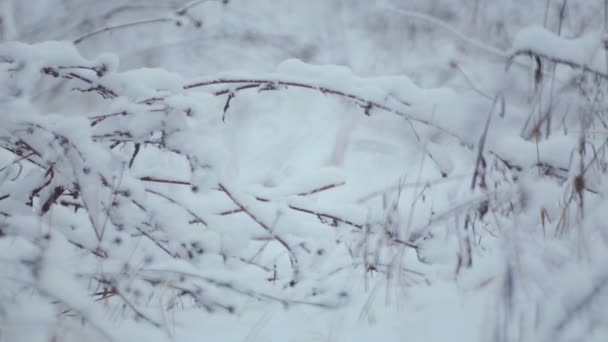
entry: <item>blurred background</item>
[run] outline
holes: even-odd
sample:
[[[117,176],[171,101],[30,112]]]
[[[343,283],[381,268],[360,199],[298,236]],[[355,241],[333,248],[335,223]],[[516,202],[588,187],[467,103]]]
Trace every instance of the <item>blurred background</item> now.
[[[422,86],[435,87],[451,82],[464,82],[460,68],[482,79],[487,72],[479,65],[504,64],[504,57],[496,52],[507,51],[516,33],[526,25],[541,25],[554,32],[560,29],[563,36],[576,37],[589,30],[602,30],[604,20],[603,1],[567,0],[560,26],[560,13],[565,2],[554,0],[529,1],[525,0],[494,1],[490,0],[380,0],[371,2],[362,0],[324,0],[290,1],[259,0],[201,1],[150,0],[142,1],[112,0],[103,1],[87,0],[1,0],[0,5],[0,40],[17,40],[28,42],[51,40],[75,40],[93,32],[122,25],[127,27],[111,29],[84,39],[77,45],[86,57],[94,57],[103,52],[112,52],[120,57],[122,70],[137,67],[159,67],[183,74],[211,74],[225,70],[269,71],[282,61],[293,57],[309,63],[346,65],[361,76],[385,74],[407,74]],[[183,17],[175,13],[186,7],[188,12]],[[163,22],[145,22],[156,19],[171,19]]]

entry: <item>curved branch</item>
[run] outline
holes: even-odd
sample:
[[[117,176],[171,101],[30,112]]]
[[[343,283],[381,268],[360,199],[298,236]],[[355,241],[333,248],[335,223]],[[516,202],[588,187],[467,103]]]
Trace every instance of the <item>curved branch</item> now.
[[[431,121],[413,116],[403,111],[364,97],[344,91],[332,88],[321,86],[316,86],[312,84],[300,81],[261,79],[237,78],[221,78],[184,85],[183,89],[187,90],[195,88],[219,85],[242,84],[235,88],[225,88],[211,93],[216,96],[229,95],[249,89],[259,89],[260,91],[271,90],[276,90],[278,86],[307,89],[343,98],[352,102],[364,109],[365,114],[369,116],[372,109],[377,109],[403,117],[411,123],[416,122],[428,126],[433,127],[450,136],[456,139],[461,143],[465,143],[462,138],[448,129],[437,125]],[[410,107],[411,103],[399,100],[404,106]],[[414,131],[414,133],[419,140],[418,134]]]
[[[172,198],[160,192],[150,189],[145,189],[146,192],[153,194],[166,200],[180,207],[186,211],[195,219],[194,222],[199,222],[203,224],[204,226],[208,226],[208,225],[204,219],[183,204]]]
[[[286,81],[280,80],[274,81],[266,79],[232,79],[222,78],[209,81],[199,82],[183,86],[184,89],[189,89],[214,85],[235,84],[246,83],[247,85],[234,89],[225,89],[214,93],[214,95],[218,96],[245,89],[256,88],[260,86],[267,86],[261,90],[272,90],[276,89],[276,86],[295,87],[309,89],[319,91],[325,94],[329,94],[347,98],[356,102],[362,105],[371,105],[371,106],[386,110],[387,107],[372,101],[367,100],[363,97],[327,87],[317,86],[301,82],[293,81]],[[406,107],[411,105],[407,102],[402,102]]]
[[[608,79],[608,73],[603,72],[590,67],[589,65],[581,64],[575,61],[569,60],[547,55],[542,53],[537,52],[530,49],[523,50],[518,50],[513,53],[509,56],[506,66],[507,70],[513,62],[514,59],[519,56],[524,56],[535,57],[552,62],[556,64],[560,64],[568,66],[574,69],[579,69],[585,72],[588,72],[596,76],[600,77],[604,79]]]
[[[85,40],[99,34],[125,28],[144,25],[149,24],[156,23],[173,22],[174,20],[170,18],[158,18],[154,19],[150,19],[121,24],[113,26],[109,26],[89,33],[82,36],[74,40],[73,42],[75,45],[79,44]]]

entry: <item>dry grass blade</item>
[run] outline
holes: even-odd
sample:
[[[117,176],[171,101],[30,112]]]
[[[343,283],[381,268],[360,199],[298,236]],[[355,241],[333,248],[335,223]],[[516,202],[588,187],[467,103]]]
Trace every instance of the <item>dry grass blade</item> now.
[[[479,140],[478,147],[477,157],[471,185],[471,190],[474,190],[476,185],[476,181],[479,175],[481,178],[481,184],[484,189],[485,187],[485,174],[480,174],[486,172],[479,168],[485,169],[485,162],[483,156],[483,151],[486,143],[487,135],[490,125],[493,113],[497,105],[500,105],[500,109],[499,116],[503,118],[505,111],[505,102],[504,97],[501,93],[495,97],[490,110],[481,136]]]

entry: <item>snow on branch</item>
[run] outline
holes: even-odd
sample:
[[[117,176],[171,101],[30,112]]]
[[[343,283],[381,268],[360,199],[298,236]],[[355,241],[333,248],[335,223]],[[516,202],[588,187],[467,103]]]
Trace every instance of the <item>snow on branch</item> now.
[[[513,192],[496,189],[488,154],[493,155],[502,169],[514,178],[531,168],[488,147],[489,118],[478,145],[474,175],[473,195],[447,209],[430,207],[431,217],[408,219],[408,232],[392,229],[400,223],[396,204],[388,204],[388,198],[404,189],[404,184],[359,202],[341,203],[321,200],[339,191],[348,194],[348,178],[333,168],[310,175],[306,181],[283,184],[244,184],[231,178],[236,168],[224,134],[232,122],[224,120],[233,100],[255,104],[284,91],[287,98],[303,94],[332,99],[344,109],[372,117],[380,111],[404,120],[424,158],[429,157],[437,164],[428,140],[419,131],[470,147],[465,137],[447,121],[437,120],[422,109],[434,108],[438,102],[449,107],[442,120],[452,114],[453,92],[421,89],[404,77],[365,79],[337,66],[313,66],[292,60],[280,65],[275,73],[256,75],[222,74],[192,81],[160,69],[140,69],[118,72],[118,59],[109,55],[86,61],[71,44],[47,43],[32,45],[12,43],[0,46],[0,145],[6,165],[0,165],[0,247],[10,239],[26,247],[8,258],[23,276],[19,281],[1,280],[7,291],[16,291],[25,281],[43,303],[60,312],[67,310],[101,328],[104,306],[121,307],[135,319],[170,335],[165,313],[181,306],[236,314],[250,300],[333,309],[345,304],[350,295],[342,288],[327,285],[326,277],[337,277],[349,267],[340,267],[321,278],[315,273],[334,249],[347,251],[353,266],[362,265],[365,273],[380,272],[391,275],[393,256],[414,253],[421,264],[434,258],[426,241],[433,228],[463,214],[465,218],[463,265],[472,265],[473,249],[477,240],[475,226],[489,210],[514,212]],[[553,51],[528,44],[539,32],[533,31],[518,39],[513,57],[527,53],[544,59]],[[569,171],[546,162],[547,174],[566,182]],[[61,293],[55,274],[81,295],[71,302],[69,293]],[[412,213],[418,201],[425,202],[430,184],[420,184],[413,200]],[[580,58],[556,54],[553,61],[571,61],[570,66],[587,66]],[[382,194],[382,213],[372,212],[368,207]],[[503,117],[505,99],[497,97],[494,103]],[[425,277],[423,273],[400,266],[394,269]],[[56,102],[51,113],[44,104],[45,96]],[[55,308],[56,297],[66,308]],[[57,265],[67,266],[59,273]],[[382,252],[371,251],[378,245]]]
[[[186,93],[182,86],[165,87],[172,84],[187,83],[167,73],[144,70],[122,73],[116,72],[117,61],[109,58],[88,62],[68,45],[52,44],[28,45],[10,44],[0,48],[3,59],[1,81],[4,86],[15,84],[27,90],[18,94],[2,93],[0,125],[0,146],[15,160],[0,169],[0,175],[11,172],[17,164],[21,171],[0,183],[0,244],[6,236],[32,246],[36,253],[16,258],[26,279],[42,298],[46,297],[50,279],[39,277],[40,272],[51,272],[55,258],[79,261],[78,267],[67,268],[68,282],[85,294],[76,302],[65,301],[68,308],[77,315],[86,311],[97,313],[104,308],[95,302],[100,301],[125,308],[133,317],[163,331],[169,331],[160,314],[149,307],[150,298],[156,298],[164,310],[174,307],[177,301],[212,311],[219,308],[234,313],[247,298],[235,298],[226,292],[262,301],[275,301],[285,305],[311,305],[331,309],[344,302],[345,292],[341,289],[312,298],[307,288],[298,285],[312,264],[311,257],[299,252],[317,245],[319,241],[295,239],[288,233],[274,232],[274,227],[242,201],[248,196],[220,181],[223,164],[221,152],[205,147],[210,141],[197,130],[209,111],[220,111],[209,98],[210,94]],[[209,191],[221,192],[260,227],[273,236],[272,243],[285,248],[290,266],[264,263],[253,260],[246,247],[257,243],[248,224],[239,233],[225,223],[225,216],[199,206],[195,200]],[[184,176],[169,177],[144,170],[139,165],[142,155],[151,153],[160,158],[171,156],[181,158],[183,167],[171,166],[169,172]],[[70,99],[53,113],[47,113],[33,103],[32,97],[47,89],[58,89],[57,98]],[[342,181],[330,178],[297,191],[298,196],[318,196],[324,192],[345,185]],[[92,99],[87,93],[99,94],[99,99],[89,103],[86,111],[74,113],[72,105]],[[213,266],[203,277],[183,270],[201,265]],[[236,272],[224,271],[224,262],[238,262],[240,266]],[[281,281],[294,292],[288,295],[273,285]],[[248,287],[237,285],[257,279],[256,285]],[[156,266],[166,271],[160,272],[143,271]],[[21,285],[11,281],[6,286],[10,290]],[[45,252],[54,245],[52,261]],[[71,87],[50,87],[65,84]],[[158,98],[152,102],[141,99]]]
[[[608,73],[599,60],[599,56],[598,52],[604,47],[603,40],[603,36],[598,32],[589,33],[575,39],[570,39],[559,36],[539,26],[530,26],[520,31],[513,41],[510,56],[506,65],[507,69],[512,64],[514,59],[519,56],[526,56],[533,57],[581,70],[603,78],[608,78]]]

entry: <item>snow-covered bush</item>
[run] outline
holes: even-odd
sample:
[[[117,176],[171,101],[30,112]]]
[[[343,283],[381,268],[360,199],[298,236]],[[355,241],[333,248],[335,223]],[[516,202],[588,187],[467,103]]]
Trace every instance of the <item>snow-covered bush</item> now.
[[[188,84],[175,74],[150,69],[116,72],[117,60],[108,54],[92,61],[84,60],[70,44],[48,43],[33,45],[7,43],[2,46],[3,76],[1,139],[7,165],[3,167],[1,240],[4,246],[3,310],[6,316],[32,294],[44,302],[57,304],[63,315],[69,312],[87,322],[106,338],[111,330],[104,326],[96,302],[103,301],[120,307],[136,319],[169,332],[166,312],[177,306],[203,308],[210,312],[223,310],[231,313],[239,309],[240,297],[278,303],[286,307],[295,304],[333,308],[347,300],[348,294],[342,289],[316,285],[308,275],[315,262],[333,247],[328,236],[321,240],[312,225],[307,233],[293,238],[291,229],[276,227],[284,213],[299,212],[336,222],[341,221],[361,229],[363,224],[341,219],[331,213],[317,212],[313,204],[295,198],[312,196],[342,184],[339,176],[329,170],[303,184],[293,184],[292,193],[253,195],[235,183],[229,151],[224,145],[221,127],[230,103],[236,92],[252,88],[260,92],[288,86],[311,88],[316,87],[305,83],[276,81],[274,75],[263,81],[223,79]],[[271,264],[259,263],[255,258],[274,240],[281,254]],[[323,93],[335,94],[365,105],[368,110],[381,105],[327,88],[314,89]],[[219,218],[240,212],[249,217],[258,228],[240,222],[226,222]],[[207,208],[223,202],[216,196],[199,197],[213,191],[224,195],[226,210]],[[226,89],[200,93],[188,90],[217,84]],[[259,241],[256,253],[252,253],[252,241]],[[285,289],[291,295],[276,293],[277,289]]]

